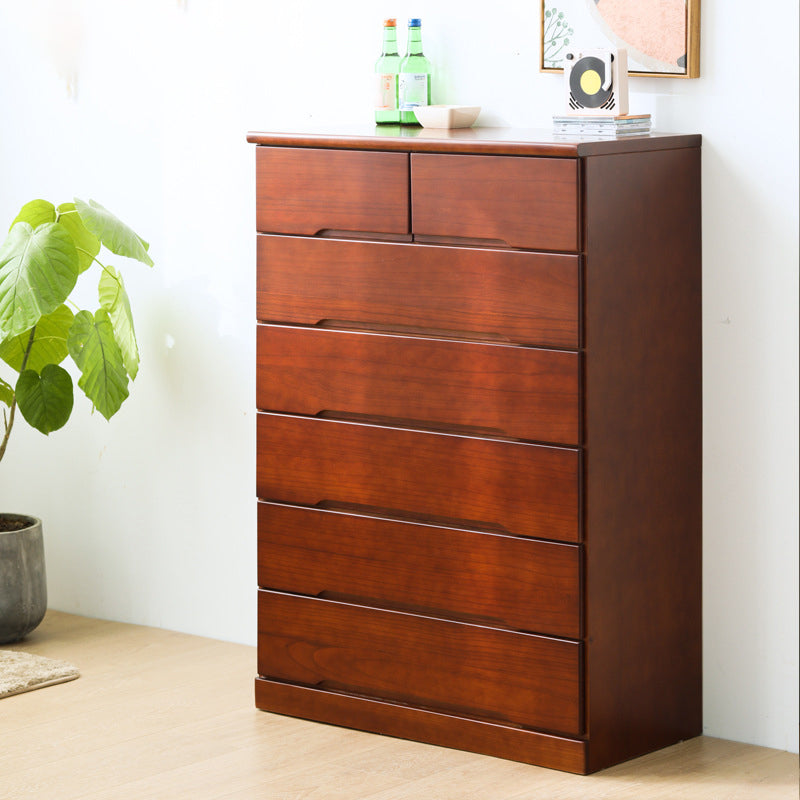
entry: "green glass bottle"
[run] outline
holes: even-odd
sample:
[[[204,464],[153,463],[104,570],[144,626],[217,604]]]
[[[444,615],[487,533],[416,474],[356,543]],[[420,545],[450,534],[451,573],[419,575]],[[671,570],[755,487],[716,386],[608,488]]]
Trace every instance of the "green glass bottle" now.
[[[397,124],[400,120],[397,89],[400,58],[397,47],[396,19],[385,19],[384,24],[382,53],[375,65],[376,83],[375,122],[379,124],[393,123]]]
[[[408,32],[407,53],[400,63],[398,81],[398,92],[400,115],[400,122],[406,124],[419,124],[412,109],[418,106],[430,105],[431,99],[431,64],[428,58],[423,55],[421,32],[421,19],[412,17],[408,22]]]

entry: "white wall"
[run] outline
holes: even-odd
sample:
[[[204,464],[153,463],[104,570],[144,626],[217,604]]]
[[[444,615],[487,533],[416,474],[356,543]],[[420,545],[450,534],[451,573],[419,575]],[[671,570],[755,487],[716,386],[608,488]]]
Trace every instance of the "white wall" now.
[[[482,123],[545,127],[559,105],[561,78],[538,73],[538,3],[513,0],[419,0],[415,6],[358,0],[336,5],[318,0],[272,3],[238,0],[0,0],[0,219],[10,221],[24,201],[39,196],[61,202],[76,195],[103,203],[151,241],[156,268],[125,262],[143,361],[131,398],[109,424],[79,399],[69,427],[46,438],[19,423],[0,471],[0,507],[44,517],[51,604],[58,609],[252,643],[255,629],[254,375],[254,156],[245,131],[370,119],[370,71],[379,49],[382,15],[422,15],[426,50],[438,67],[434,101],[483,105]],[[797,750],[798,500],[797,1],[776,0],[756,18],[744,3],[702,0],[701,79],[633,79],[632,109],[654,113],[658,129],[704,134],[705,584],[705,718],[707,734]]]

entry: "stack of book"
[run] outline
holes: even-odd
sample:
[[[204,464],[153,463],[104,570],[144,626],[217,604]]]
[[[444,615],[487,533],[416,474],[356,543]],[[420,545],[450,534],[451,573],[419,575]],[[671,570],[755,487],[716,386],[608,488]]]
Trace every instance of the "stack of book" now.
[[[553,132],[557,134],[563,134],[583,136],[608,136],[612,137],[636,134],[639,135],[648,133],[651,128],[651,119],[650,114],[634,115],[605,116],[597,115],[565,115],[553,117]]]

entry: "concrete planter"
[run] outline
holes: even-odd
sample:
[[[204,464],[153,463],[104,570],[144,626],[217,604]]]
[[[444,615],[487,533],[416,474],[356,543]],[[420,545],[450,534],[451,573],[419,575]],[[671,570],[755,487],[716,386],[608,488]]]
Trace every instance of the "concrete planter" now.
[[[41,520],[32,517],[12,514],[0,514],[0,644],[17,641],[35,629],[44,617],[47,604],[46,577]],[[5,530],[14,525],[20,526],[14,530]]]

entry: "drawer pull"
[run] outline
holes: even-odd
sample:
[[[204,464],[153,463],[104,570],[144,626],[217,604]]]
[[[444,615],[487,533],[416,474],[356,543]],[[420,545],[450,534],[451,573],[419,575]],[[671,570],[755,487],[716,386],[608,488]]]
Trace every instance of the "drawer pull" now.
[[[454,613],[450,608],[426,606],[405,602],[395,603],[389,605],[383,605],[370,597],[327,590],[324,590],[315,594],[306,596],[351,605],[368,606],[388,611],[394,611],[421,616],[434,616],[439,619],[498,628],[504,627],[520,632],[537,634],[539,632],[510,628],[504,625],[504,620],[498,617],[465,612]]]
[[[407,325],[398,323],[392,325],[352,320],[327,318],[308,323],[311,327],[323,329],[335,329],[362,332],[384,333],[397,336],[423,336],[428,338],[465,340],[475,342],[485,342],[503,344],[516,344],[509,337],[500,333],[475,329],[471,330],[465,329],[443,328]]]
[[[442,245],[473,247],[489,247],[509,249],[513,247],[507,240],[496,238],[473,237],[457,236],[440,236],[432,235],[418,234],[414,236],[414,242],[421,244]]]
[[[353,503],[326,499],[315,503],[313,507],[320,510],[344,512],[375,517],[382,519],[448,527],[454,527],[489,533],[507,535],[516,535],[500,523],[483,520],[470,519],[453,516],[442,516],[425,513],[415,513],[407,510],[385,506],[377,506],[358,503]]]
[[[499,428],[466,425],[411,418],[385,416],[365,414],[329,409],[310,414],[316,418],[385,426],[437,432],[443,432],[475,437],[507,439],[511,438],[507,432]]]
[[[401,234],[383,233],[374,231],[321,228],[313,234],[317,238],[325,238],[351,240],[362,240],[411,243],[413,240],[412,234]]]

